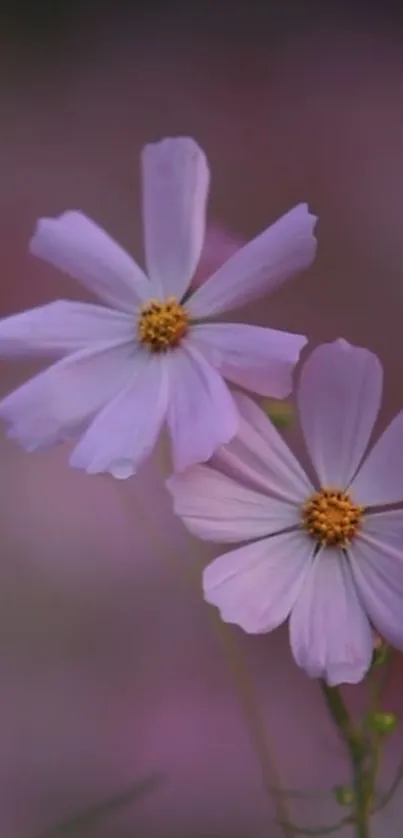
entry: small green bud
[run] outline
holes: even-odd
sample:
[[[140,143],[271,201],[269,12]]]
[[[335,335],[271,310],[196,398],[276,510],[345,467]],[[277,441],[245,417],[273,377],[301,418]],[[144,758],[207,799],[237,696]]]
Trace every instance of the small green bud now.
[[[285,400],[280,400],[267,398],[262,400],[262,408],[276,428],[280,430],[284,429],[290,426],[294,417],[294,413],[292,405]]]
[[[388,662],[390,654],[390,649],[386,643],[379,639],[379,642],[375,646],[373,654],[372,666],[380,667],[384,665]]]
[[[351,806],[354,802],[354,794],[352,789],[348,786],[335,786],[333,790],[337,801],[340,805],[345,806]]]
[[[371,729],[377,733],[384,735],[392,733],[396,728],[398,719],[395,713],[379,711],[371,714],[368,718],[368,724]]]

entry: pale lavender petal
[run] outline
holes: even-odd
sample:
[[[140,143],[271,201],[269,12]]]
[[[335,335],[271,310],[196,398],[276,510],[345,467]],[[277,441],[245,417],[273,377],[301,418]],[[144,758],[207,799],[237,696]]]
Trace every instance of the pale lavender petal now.
[[[313,545],[298,531],[267,538],[232,551],[219,557],[203,571],[203,590],[206,601],[218,607],[223,621],[239,625],[245,632],[253,634],[270,632],[286,620],[299,595],[312,560]]]
[[[72,467],[84,469],[90,474],[109,473],[117,479],[126,479],[136,473],[139,466],[148,456],[154,446],[165,418],[168,400],[168,378],[164,355],[139,352],[133,364],[131,380],[105,408],[97,416],[71,454],[70,463]]]
[[[382,367],[376,355],[366,349],[355,347],[341,339],[332,343],[321,345],[313,351],[303,367],[299,384],[298,399],[300,418],[308,450],[321,484],[343,488],[347,487],[356,472],[364,454],[380,407],[382,388]]]
[[[271,498],[242,486],[238,482],[208,466],[199,465],[192,468],[183,474],[173,475],[167,482],[167,486],[173,497],[174,511],[180,517],[191,532],[204,540],[223,542],[237,542],[269,535],[298,524],[298,518],[295,508],[283,501]]]
[[[193,139],[184,137],[164,139],[160,142],[146,145],[142,153],[143,183],[143,209],[146,258],[149,275],[161,284],[166,295],[182,298],[196,270],[200,258],[205,232],[206,204],[209,186],[209,170],[205,154]]]
[[[197,288],[208,279],[235,253],[245,245],[245,241],[218,224],[209,224],[207,228],[199,264],[195,275],[190,286],[192,290]]]
[[[81,282],[102,300],[118,310],[133,312],[139,304],[155,294],[156,289],[133,259],[103,230],[79,211],[68,211],[55,218],[43,218],[39,220],[30,243],[30,253],[47,261],[65,273]]]
[[[182,346],[166,356],[170,369],[170,397],[167,420],[172,442],[173,463],[175,471],[182,471],[196,463],[209,460],[216,449],[234,437],[238,427],[238,414],[232,397],[225,383],[221,377],[189,342],[183,341]]]
[[[7,356],[36,355],[62,355],[68,352],[75,352],[100,342],[115,341],[129,342],[135,336],[133,320],[128,314],[105,307],[72,301],[59,300],[46,305],[25,311],[0,320],[0,355]]]
[[[403,502],[403,411],[401,411],[390,424],[369,453],[358,473],[351,485],[351,491],[357,502],[366,506],[385,505]]]
[[[371,621],[375,628],[386,641],[399,649],[403,649],[403,510],[391,511],[368,515],[365,520],[362,532],[353,542],[349,551],[352,570],[360,597]]]
[[[371,663],[373,648],[371,628],[358,596],[348,559],[341,550],[326,548],[316,555],[290,617],[290,640],[293,655],[297,663],[313,678],[324,678],[331,687],[341,683],[357,683],[363,679]]]
[[[50,446],[73,436],[128,382],[132,374],[135,352],[132,343],[123,345],[99,344],[68,356],[35,377],[4,398],[0,403],[0,417],[10,424],[9,436],[18,441],[25,449],[32,450]]]
[[[240,413],[239,427],[235,438],[227,445],[220,448],[213,457],[213,464],[250,483],[253,487],[264,491],[300,508],[307,499],[315,490],[307,476],[277,430],[257,404],[244,394],[236,392],[233,396]]]
[[[289,395],[292,389],[292,375],[302,349],[307,342],[307,337],[251,325],[222,323],[207,323],[193,326],[191,330],[190,338],[193,344],[198,346],[210,363],[228,380],[246,389],[261,395],[277,398],[284,398]]]
[[[230,258],[217,272],[194,293],[188,303],[188,308],[194,318],[202,318],[228,310],[238,308],[247,302],[269,293],[292,275],[308,267],[313,262],[316,252],[316,240],[313,233],[317,218],[309,213],[307,204],[299,204]]]
[[[234,396],[238,409],[244,419],[259,435],[270,447],[273,445],[273,430],[279,440],[279,444],[282,444],[294,462],[297,462],[280,436],[276,431],[273,424],[269,419],[267,413],[260,407],[258,403],[249,396],[239,391],[235,391]],[[298,467],[302,472],[298,463],[297,463]]]

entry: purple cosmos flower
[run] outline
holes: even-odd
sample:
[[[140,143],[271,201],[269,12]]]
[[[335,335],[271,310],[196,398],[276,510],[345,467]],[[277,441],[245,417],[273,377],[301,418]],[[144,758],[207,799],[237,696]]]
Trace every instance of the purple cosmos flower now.
[[[403,509],[378,509],[403,502],[403,411],[397,415],[363,462],[363,458],[381,404],[382,368],[376,355],[340,340],[315,349],[302,369],[298,393],[298,407],[304,438],[318,480],[314,486],[266,415],[245,395],[237,396],[241,417],[237,437],[215,455],[214,468],[199,465],[182,475],[173,476],[167,483],[173,495],[175,511],[193,533],[206,540],[249,543],[217,558],[204,571],[203,582],[205,599],[219,608],[224,621],[240,625],[248,633],[264,633],[276,628],[289,617],[290,642],[295,661],[313,677],[324,677],[330,685],[361,680],[370,666],[373,648],[373,628],[392,645],[403,649]]]
[[[98,296],[105,306],[61,300],[5,319],[0,323],[0,354],[57,354],[61,360],[6,397],[0,404],[0,414],[10,425],[9,435],[30,451],[82,434],[69,463],[90,473],[108,472],[123,479],[131,475],[151,451],[166,418],[172,442],[174,467],[177,471],[210,458],[216,448],[236,435],[239,413],[224,378],[262,394],[283,398],[290,391],[292,370],[306,341],[305,337],[249,325],[208,322],[208,318],[234,308],[273,289],[292,274],[309,266],[317,250],[313,230],[317,219],[301,203],[229,259],[216,273],[192,294],[188,291],[199,262],[205,234],[205,214],[210,174],[204,153],[191,138],[176,138],[145,146],[142,156],[144,229],[148,277],[124,250],[80,212],[65,212],[59,218],[39,220],[30,251],[77,279]]]

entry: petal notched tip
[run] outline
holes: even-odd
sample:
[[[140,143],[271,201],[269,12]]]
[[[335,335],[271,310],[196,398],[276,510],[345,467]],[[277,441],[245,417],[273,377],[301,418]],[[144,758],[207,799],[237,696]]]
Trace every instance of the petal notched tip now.
[[[81,221],[93,223],[80,211],[76,210],[66,210],[58,216],[52,217],[43,217],[38,219],[35,224],[28,248],[30,253],[35,256],[42,258],[42,246],[44,239],[54,232],[63,225],[63,222]]]
[[[304,202],[297,205],[283,218],[285,218],[294,216],[295,220],[298,220],[301,225],[299,232],[296,231],[301,237],[306,239],[306,241],[309,246],[309,260],[308,265],[315,259],[318,243],[315,233],[317,224],[319,219],[316,215],[310,212],[308,203]]]
[[[108,475],[119,481],[124,481],[134,476],[137,470],[133,461],[129,459],[122,459],[113,461],[105,467],[101,467],[91,465],[87,466],[83,465],[81,459],[74,457],[74,451],[69,460],[69,466],[74,469],[83,470],[90,476],[95,476],[103,474]]]
[[[183,154],[185,152],[199,156],[201,153],[204,157],[204,153],[195,139],[189,136],[177,136],[173,137],[165,137],[159,140],[147,144],[142,148],[141,155],[143,157],[157,152],[161,161],[166,154],[167,160],[171,160],[173,155],[177,153]]]

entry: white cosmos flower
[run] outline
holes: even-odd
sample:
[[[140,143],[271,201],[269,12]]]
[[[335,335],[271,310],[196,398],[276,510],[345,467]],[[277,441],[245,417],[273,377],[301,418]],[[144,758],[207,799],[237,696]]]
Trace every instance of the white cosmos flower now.
[[[9,435],[30,451],[82,434],[69,463],[92,474],[106,471],[121,479],[131,475],[152,450],[165,419],[171,436],[174,467],[179,471],[194,463],[207,460],[218,446],[232,439],[238,427],[238,411],[224,378],[262,394],[281,398],[290,392],[292,370],[306,341],[305,337],[249,325],[209,322],[208,318],[236,307],[273,289],[289,276],[311,265],[317,244],[313,234],[316,219],[303,203],[297,206],[234,255],[200,287],[190,294],[189,288],[198,265],[204,240],[209,171],[204,153],[191,138],[175,138],[145,146],[142,155],[144,232],[148,276],[118,244],[80,212],[69,211],[56,218],[40,219],[31,243],[31,252],[79,280],[103,302],[104,306],[62,300],[6,318],[0,322],[0,355],[38,354],[59,356],[60,360],[1,401],[0,414],[9,424]]]
[[[315,349],[303,367],[298,390],[299,415],[308,451],[318,479],[314,486],[265,414],[245,395],[237,396],[241,418],[237,437],[215,455],[215,468],[197,465],[184,474],[171,477],[168,484],[173,496],[175,511],[195,535],[214,542],[251,542],[215,559],[203,573],[205,600],[219,607],[223,621],[237,624],[250,633],[270,632],[289,618],[290,642],[295,661],[313,677],[324,677],[330,685],[360,682],[371,664],[373,645],[372,628],[396,648],[403,649],[403,509],[378,509],[403,503],[403,411],[399,413],[363,460],[381,403],[382,368],[376,355],[340,340]]]

